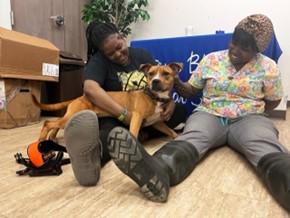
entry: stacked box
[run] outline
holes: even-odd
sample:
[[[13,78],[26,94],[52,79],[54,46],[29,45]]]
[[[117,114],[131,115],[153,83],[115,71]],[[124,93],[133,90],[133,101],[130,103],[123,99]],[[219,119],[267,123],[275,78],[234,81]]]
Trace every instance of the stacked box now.
[[[41,81],[45,81],[58,82],[59,66],[59,49],[54,46],[53,44],[46,40],[2,28],[0,28],[0,128],[11,128],[23,126],[34,123],[39,121],[40,117],[40,109],[34,105],[31,98],[31,94],[34,94],[39,101],[41,97]]]

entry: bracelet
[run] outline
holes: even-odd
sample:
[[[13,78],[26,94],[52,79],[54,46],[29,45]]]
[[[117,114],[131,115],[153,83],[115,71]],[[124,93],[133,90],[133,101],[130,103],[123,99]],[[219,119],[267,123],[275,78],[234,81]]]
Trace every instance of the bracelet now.
[[[128,110],[126,107],[121,113],[117,119],[122,122],[124,122],[128,114]]]

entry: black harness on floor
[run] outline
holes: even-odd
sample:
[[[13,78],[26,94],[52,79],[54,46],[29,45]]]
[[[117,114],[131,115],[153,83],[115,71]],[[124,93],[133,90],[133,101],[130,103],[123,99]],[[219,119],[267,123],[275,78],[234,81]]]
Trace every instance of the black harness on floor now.
[[[37,176],[41,176],[60,175],[62,172],[61,166],[70,163],[69,158],[63,158],[65,152],[67,152],[65,147],[58,144],[50,140],[44,140],[46,141],[32,143],[28,146],[27,151],[28,158],[24,158],[21,153],[17,153],[14,155],[16,162],[27,167],[21,170],[16,171],[16,174],[21,175]]]

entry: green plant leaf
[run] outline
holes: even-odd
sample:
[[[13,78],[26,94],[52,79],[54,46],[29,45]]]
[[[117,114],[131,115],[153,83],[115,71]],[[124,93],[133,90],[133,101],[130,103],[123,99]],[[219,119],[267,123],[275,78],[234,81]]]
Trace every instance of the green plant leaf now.
[[[91,0],[90,3],[86,4],[82,10],[82,16],[81,18],[84,22],[89,23],[93,21],[106,22],[114,22],[119,29],[121,34],[124,36],[131,34],[132,30],[130,26],[132,23],[136,23],[140,19],[146,21],[150,19],[150,15],[144,8],[148,6],[148,0]]]

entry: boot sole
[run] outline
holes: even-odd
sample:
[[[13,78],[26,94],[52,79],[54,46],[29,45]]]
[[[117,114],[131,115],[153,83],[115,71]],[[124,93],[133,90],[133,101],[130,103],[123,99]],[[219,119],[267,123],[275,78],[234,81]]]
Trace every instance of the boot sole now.
[[[65,127],[64,132],[64,137],[67,150],[70,157],[73,171],[76,178],[80,185],[87,186],[92,186],[96,185],[99,180],[101,167],[100,158],[100,152],[99,133],[98,120],[94,112],[88,110],[84,110],[75,114],[68,122]]]
[[[116,127],[109,133],[108,140],[108,146],[109,152],[114,162],[121,171],[127,175],[137,183],[141,189],[141,191],[149,200],[157,202],[164,202],[167,200],[169,189],[169,187],[164,184],[157,175],[156,171],[152,166],[152,158],[145,150],[142,145],[138,143],[136,139],[128,130],[121,127]]]

